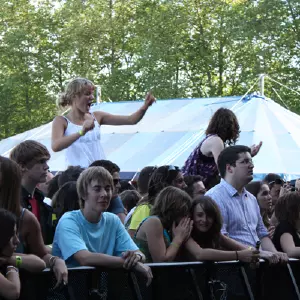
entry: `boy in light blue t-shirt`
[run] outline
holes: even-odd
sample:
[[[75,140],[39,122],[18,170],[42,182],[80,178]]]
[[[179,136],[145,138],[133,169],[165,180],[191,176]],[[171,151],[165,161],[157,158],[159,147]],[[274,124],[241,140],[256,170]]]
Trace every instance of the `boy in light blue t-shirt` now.
[[[65,260],[68,267],[85,266],[98,266],[116,268],[133,269],[144,274],[147,278],[147,284],[150,284],[152,277],[151,269],[142,263],[145,259],[144,255],[141,253],[127,232],[124,226],[116,215],[105,212],[110,202],[112,194],[113,182],[112,177],[107,170],[101,167],[91,167],[82,172],[77,182],[77,189],[80,201],[81,210],[72,211],[64,214],[57,225],[53,245],[53,255],[59,256]]]

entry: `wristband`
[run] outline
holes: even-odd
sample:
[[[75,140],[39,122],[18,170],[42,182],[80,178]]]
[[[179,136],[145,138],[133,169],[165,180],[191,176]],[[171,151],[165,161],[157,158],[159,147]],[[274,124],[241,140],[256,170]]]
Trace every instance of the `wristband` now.
[[[180,247],[181,246],[176,243],[172,242],[171,243],[170,245],[172,245],[176,248],[179,249]]]
[[[83,130],[82,129],[78,131],[78,133],[80,136],[84,136]]]
[[[19,272],[15,270],[12,269],[6,272],[6,276],[10,273],[17,273],[18,275]]]
[[[49,265],[50,269],[53,269],[54,266],[56,261],[58,258],[57,256],[51,256],[49,260]]]
[[[143,257],[140,253],[136,253],[136,255],[140,257],[140,261],[139,259],[140,262],[143,261]]]
[[[7,270],[6,275],[11,272],[15,272],[18,273],[19,272],[17,268],[13,266],[7,266]]]
[[[22,257],[20,256],[16,256],[16,267],[19,268],[21,267],[22,263]]]

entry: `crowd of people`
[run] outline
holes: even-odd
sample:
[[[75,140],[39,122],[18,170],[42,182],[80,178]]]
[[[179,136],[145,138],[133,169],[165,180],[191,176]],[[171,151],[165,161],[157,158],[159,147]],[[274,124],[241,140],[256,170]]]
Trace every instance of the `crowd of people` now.
[[[278,175],[270,173],[261,181],[253,181],[254,164],[252,158],[259,153],[262,143],[251,147],[235,145],[239,135],[239,124],[233,112],[225,108],[218,109],[210,120],[205,137],[191,154],[182,168],[170,165],[158,166],[145,166],[134,180],[124,182],[120,178],[120,168],[116,163],[106,160],[100,142],[100,126],[106,124],[115,125],[136,124],[156,99],[149,93],[142,108],[130,116],[116,116],[101,112],[89,114],[94,88],[92,82],[81,78],[70,81],[65,93],[60,96],[60,106],[70,105],[71,109],[66,116],[56,118],[53,123],[52,147],[55,152],[67,148],[66,157],[68,167],[65,171],[54,174],[49,172],[50,153],[44,145],[32,140],[23,141],[11,151],[10,158],[0,157],[0,279],[0,297],[7,299],[18,299],[21,290],[19,268],[38,273],[47,267],[53,271],[57,281],[56,286],[68,284],[68,267],[96,266],[134,270],[145,277],[148,286],[153,278],[151,268],[145,263],[183,261],[221,261],[236,260],[257,266],[259,259],[267,260],[270,264],[286,264],[289,258],[300,258],[300,180],[293,186]]]

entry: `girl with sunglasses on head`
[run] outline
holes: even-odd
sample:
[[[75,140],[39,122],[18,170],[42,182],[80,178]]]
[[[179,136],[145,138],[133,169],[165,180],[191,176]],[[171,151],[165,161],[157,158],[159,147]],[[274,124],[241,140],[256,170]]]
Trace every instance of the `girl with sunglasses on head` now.
[[[60,108],[70,107],[69,112],[64,116],[58,116],[54,119],[52,127],[52,150],[56,152],[66,149],[66,165],[79,165],[85,168],[89,166],[94,161],[104,159],[105,155],[100,142],[100,127],[103,125],[133,125],[138,123],[143,117],[150,106],[155,102],[155,98],[148,92],[144,103],[140,109],[128,116],[114,115],[102,111],[90,112],[91,106],[94,100],[95,86],[90,80],[83,78],[75,78],[68,83],[64,93],[60,94],[57,104]]]
[[[128,232],[133,237],[138,227],[143,220],[150,215],[150,211],[155,202],[155,200],[160,191],[169,186],[173,186],[183,190],[187,187],[184,181],[183,175],[178,167],[170,165],[165,166],[161,166],[154,170],[149,181],[148,194],[138,203],[137,207],[134,212],[131,219]]]

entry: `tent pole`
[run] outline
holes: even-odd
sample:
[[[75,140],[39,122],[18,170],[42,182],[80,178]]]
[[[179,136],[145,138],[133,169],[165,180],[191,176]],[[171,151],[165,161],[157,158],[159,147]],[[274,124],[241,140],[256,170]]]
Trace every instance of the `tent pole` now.
[[[98,105],[101,101],[101,87],[100,86],[96,86],[96,102]]]
[[[263,96],[264,96],[264,84],[265,74],[261,74],[260,77],[260,84],[259,82],[260,90],[260,95]]]

